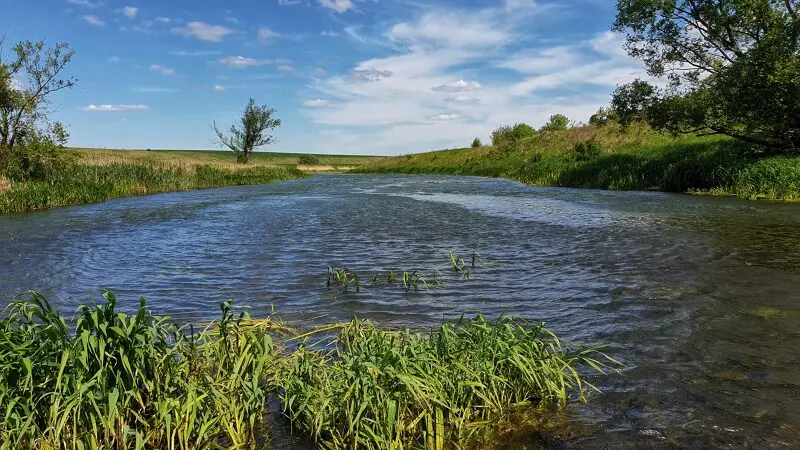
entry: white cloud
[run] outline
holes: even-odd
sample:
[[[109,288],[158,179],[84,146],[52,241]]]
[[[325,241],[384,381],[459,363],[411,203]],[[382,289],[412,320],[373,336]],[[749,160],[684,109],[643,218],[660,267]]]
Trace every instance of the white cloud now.
[[[121,12],[127,17],[132,19],[136,17],[138,13],[138,9],[139,8],[135,7],[126,6],[122,8]]]
[[[114,62],[119,62],[121,60],[120,57],[116,56],[111,56],[113,57],[109,57],[109,61]]]
[[[24,89],[24,85],[22,81],[15,76],[11,78],[11,86],[10,84],[11,89],[16,91],[20,91]]]
[[[317,67],[319,68],[315,68],[314,73],[315,76],[317,77],[321,77],[325,75],[326,73],[324,69]]]
[[[430,120],[437,121],[447,121],[456,120],[462,117],[460,114],[440,114],[430,117]]]
[[[219,85],[214,85],[213,87],[213,91],[216,92],[225,92],[226,90],[227,89],[223,86]]]
[[[68,3],[79,6],[90,8],[95,8],[101,5],[98,3],[92,2],[88,0],[66,0],[67,2]]]
[[[136,92],[145,93],[169,93],[178,92],[178,89],[173,88],[151,87],[142,87],[134,89]]]
[[[320,34],[321,36],[330,37],[334,37],[339,36],[339,33],[332,30],[323,30]]]
[[[465,81],[462,79],[455,82],[445,83],[432,87],[431,90],[438,92],[463,92],[468,91],[477,90],[482,88],[481,84],[476,81]]]
[[[97,26],[101,26],[105,25],[105,22],[93,15],[85,15],[80,17],[86,22],[93,25]]]
[[[313,100],[308,100],[303,102],[303,105],[309,107],[324,107],[332,105],[330,104],[332,103],[328,100],[320,99],[317,99]]]
[[[251,67],[266,65],[271,63],[271,60],[257,59],[240,56],[233,56],[220,59],[219,62],[232,68],[243,69]]]
[[[372,68],[374,69],[356,69],[351,71],[350,74],[352,78],[361,79],[369,81],[379,81],[383,79],[391,77],[393,74],[393,72],[389,70],[379,70]]]
[[[321,6],[332,10],[338,13],[343,13],[348,10],[353,8],[353,4],[351,0],[320,0],[319,2]]]
[[[277,68],[278,71],[285,73],[292,73],[296,71],[296,70],[293,66],[287,65],[279,65]]]
[[[150,72],[151,71],[158,72],[164,75],[174,75],[175,71],[174,70],[157,64],[154,64],[149,67]]]
[[[480,99],[474,97],[466,96],[456,96],[454,97],[449,97],[444,99],[445,102],[460,103],[479,103]]]
[[[258,38],[261,43],[266,43],[272,40],[281,36],[280,33],[275,32],[265,27],[261,27],[258,32]]]
[[[302,4],[302,0],[278,0],[278,5],[283,6],[289,6]]]
[[[148,106],[139,104],[139,105],[114,104],[96,105],[91,104],[87,106],[80,109],[84,111],[143,111],[151,109]]]
[[[166,17],[158,17],[154,20],[157,22],[166,24],[171,23],[172,20],[170,18]]]
[[[234,32],[230,29],[223,26],[209,24],[196,21],[188,23],[185,27],[180,27],[172,28],[172,32],[187,37],[193,37],[200,40],[211,42],[220,42],[226,36]]]
[[[236,18],[230,17],[228,17],[224,19],[226,20],[224,21],[234,24],[238,24],[241,22]]]
[[[203,56],[210,56],[217,55],[221,54],[221,51],[198,51],[190,52],[183,50],[178,50],[174,51],[168,51],[167,54],[174,56],[184,56],[188,57]]]

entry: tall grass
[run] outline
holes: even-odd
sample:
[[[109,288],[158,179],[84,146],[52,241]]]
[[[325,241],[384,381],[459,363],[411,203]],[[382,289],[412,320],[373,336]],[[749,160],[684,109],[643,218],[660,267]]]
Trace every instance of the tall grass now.
[[[17,212],[71,205],[100,202],[126,196],[227,186],[257,184],[281,181],[304,176],[302,172],[292,168],[261,166],[242,168],[238,167],[230,168],[208,165],[190,165],[142,163],[113,163],[102,165],[73,164],[48,181],[10,182],[7,188],[0,192],[0,212]]]
[[[481,316],[444,325],[428,333],[382,330],[367,320],[326,326],[304,333],[296,332],[273,316],[260,320],[232,313],[230,302],[222,303],[220,320],[199,328],[177,325],[168,318],[151,315],[143,299],[134,315],[117,311],[115,295],[105,291],[103,303],[80,307],[72,320],[64,317],[41,295],[33,292],[10,305],[0,318],[0,449],[48,450],[53,449],[165,449],[174,450],[263,447],[270,441],[267,399],[278,398],[295,431],[313,436],[322,447],[381,449],[420,448],[441,449],[471,440],[484,430],[534,406],[564,403],[573,397],[585,399],[585,392],[593,387],[582,378],[581,367],[601,372],[605,369],[594,350],[572,351],[542,326],[504,317],[492,323]],[[333,349],[310,341],[332,330],[341,330],[327,342]]]
[[[223,303],[221,321],[202,330],[178,327],[167,319],[152,316],[142,301],[138,312],[132,316],[116,311],[114,295],[106,291],[104,305],[81,306],[74,321],[68,322],[39,294],[33,293],[27,300],[11,303],[0,326],[0,449],[195,449],[242,446],[254,442],[262,428],[266,399],[277,359],[271,336],[240,326],[247,316],[234,317],[227,303]]]
[[[594,387],[581,378],[579,371],[581,365],[602,373],[605,365],[592,357],[593,350],[572,351],[564,347],[557,337],[539,324],[533,325],[508,318],[490,322],[480,315],[473,319],[444,324],[435,331],[425,334],[408,331],[389,331],[377,329],[371,322],[354,320],[345,326],[334,343],[335,350],[324,351],[301,348],[283,380],[282,402],[293,425],[309,434],[324,448],[394,449],[413,448],[439,449],[468,443],[481,435],[494,422],[520,408],[548,404],[564,404],[572,393],[585,400],[585,391]]]
[[[736,195],[743,198],[800,199],[800,156],[775,156],[763,155],[741,143],[727,138],[686,136],[676,138],[669,135],[654,132],[645,126],[638,124],[626,130],[614,125],[599,128],[583,127],[557,132],[541,133],[509,145],[471,149],[458,149],[409,155],[373,161],[355,171],[373,173],[420,173],[470,175],[511,178],[530,185],[633,190],[656,190],[672,192],[706,192],[723,195]]]

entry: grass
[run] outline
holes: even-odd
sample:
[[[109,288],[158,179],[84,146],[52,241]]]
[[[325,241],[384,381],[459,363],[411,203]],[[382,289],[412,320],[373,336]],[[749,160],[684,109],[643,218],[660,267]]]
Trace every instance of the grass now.
[[[293,168],[263,166],[231,167],[208,165],[182,165],[174,164],[113,162],[103,165],[72,164],[60,171],[57,179],[42,181],[9,182],[7,188],[0,191],[0,212],[18,212],[72,205],[101,202],[116,198],[134,195],[238,185],[261,184],[301,177],[305,174]]]
[[[735,195],[741,198],[795,200],[800,199],[800,156],[765,156],[734,140],[720,137],[672,136],[654,132],[645,126],[636,126],[624,131],[619,126],[611,125],[602,128],[582,127],[560,132],[547,132],[508,146],[455,149],[401,156],[372,161],[354,171],[365,173],[415,173],[469,175],[510,178],[529,185],[628,190],[655,190],[673,192],[700,192],[721,195]],[[591,142],[597,151],[587,151],[587,143]]]
[[[541,324],[506,317],[491,322],[481,316],[444,324],[429,332],[381,330],[372,322],[353,319],[349,324],[333,324],[304,332],[295,331],[274,316],[259,320],[233,313],[229,302],[221,304],[221,319],[199,329],[150,314],[143,298],[135,315],[118,312],[114,295],[105,291],[103,303],[80,307],[72,319],[64,318],[41,294],[31,293],[9,305],[0,318],[0,449],[166,449],[173,450],[264,447],[270,442],[269,398],[277,399],[295,431],[312,437],[323,448],[401,449],[408,448],[443,449],[483,437],[485,430],[538,406],[563,404],[573,397],[585,400],[588,385],[581,368],[603,373],[606,366],[597,359],[606,357],[592,349],[571,350]]]

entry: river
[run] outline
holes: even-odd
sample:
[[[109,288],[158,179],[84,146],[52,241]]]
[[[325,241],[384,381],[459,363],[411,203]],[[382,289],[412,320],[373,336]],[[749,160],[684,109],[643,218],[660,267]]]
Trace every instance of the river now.
[[[232,299],[255,315],[268,314],[272,306],[289,322],[310,324],[350,318],[354,314],[386,324],[421,327],[477,310],[491,316],[507,313],[538,319],[566,340],[589,345],[607,345],[606,352],[626,364],[618,374],[592,379],[603,392],[592,396],[589,403],[570,405],[567,424],[544,446],[595,447],[795,447],[800,441],[800,205],[646,192],[623,192],[527,187],[511,181],[470,177],[321,175],[312,178],[268,185],[225,188],[119,199],[106,203],[0,216],[0,303],[29,288],[43,291],[67,313],[105,288],[115,291],[124,309],[133,310],[144,295],[155,312],[194,322],[217,318],[219,301]],[[497,265],[476,268],[471,276],[427,291],[365,286],[360,293],[334,294],[325,289],[327,266],[347,267],[359,273],[402,268],[447,269],[449,250],[468,260],[473,251]]]

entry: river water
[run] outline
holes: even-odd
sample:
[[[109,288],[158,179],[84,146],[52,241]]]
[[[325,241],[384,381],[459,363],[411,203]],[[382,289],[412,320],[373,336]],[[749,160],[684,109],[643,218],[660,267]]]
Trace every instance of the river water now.
[[[607,345],[606,352],[626,364],[620,373],[593,380],[603,392],[568,408],[568,422],[540,445],[584,448],[611,447],[800,447],[800,205],[656,193],[534,188],[503,180],[466,177],[321,175],[272,185],[238,187],[127,198],[99,204],[0,216],[0,303],[27,289],[41,290],[68,313],[104,288],[115,291],[124,309],[133,310],[142,294],[157,313],[198,321],[217,318],[219,301],[233,299],[256,315],[268,314],[272,306],[289,322],[310,324],[350,318],[354,314],[386,324],[421,327],[477,310],[491,316],[508,313],[541,320],[567,341],[590,345]],[[334,294],[325,288],[327,266],[340,266],[367,275],[376,270],[448,268],[448,251],[468,259],[473,251],[498,264],[475,268],[469,280],[454,280],[436,289],[413,291],[387,286],[365,286],[360,293]],[[508,448],[530,448],[533,437],[520,433]]]

